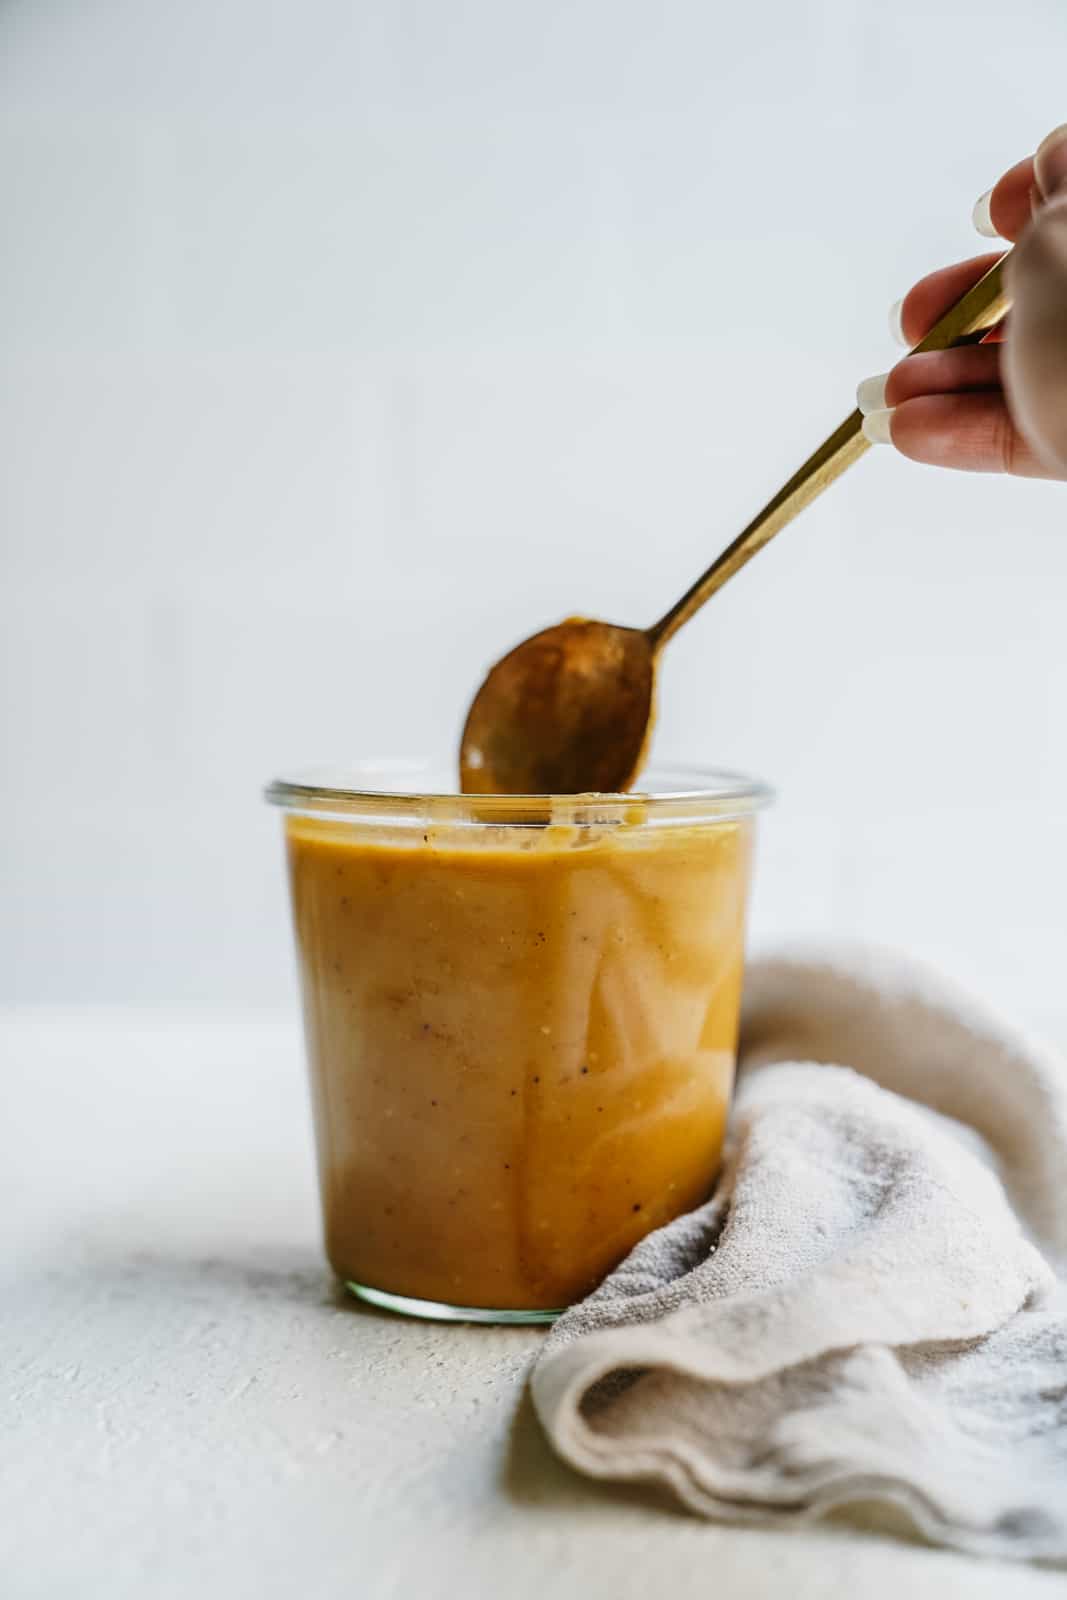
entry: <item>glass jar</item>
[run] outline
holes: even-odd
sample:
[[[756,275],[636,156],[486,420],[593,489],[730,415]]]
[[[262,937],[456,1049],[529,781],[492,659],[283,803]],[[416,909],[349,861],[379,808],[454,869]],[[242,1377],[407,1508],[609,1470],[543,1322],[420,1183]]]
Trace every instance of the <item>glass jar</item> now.
[[[373,766],[275,781],[267,798],[283,810],[313,1099],[326,1251],[334,1270],[355,1295],[393,1309],[431,1317],[489,1321],[543,1321],[590,1292],[645,1234],[704,1201],[717,1173],[733,1081],[754,818],[770,792],[733,773],[663,769],[649,773],[642,793],[612,796],[482,797],[443,792],[418,766]]]

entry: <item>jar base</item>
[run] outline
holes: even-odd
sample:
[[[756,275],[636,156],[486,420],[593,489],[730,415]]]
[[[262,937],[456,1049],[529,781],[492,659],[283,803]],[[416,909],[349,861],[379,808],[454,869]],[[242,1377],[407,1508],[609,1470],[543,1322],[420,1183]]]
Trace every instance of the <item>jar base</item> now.
[[[523,1325],[552,1323],[557,1319],[565,1308],[547,1309],[500,1309],[458,1306],[398,1295],[345,1279],[343,1283],[346,1290],[355,1297],[376,1307],[414,1318],[433,1321]]]

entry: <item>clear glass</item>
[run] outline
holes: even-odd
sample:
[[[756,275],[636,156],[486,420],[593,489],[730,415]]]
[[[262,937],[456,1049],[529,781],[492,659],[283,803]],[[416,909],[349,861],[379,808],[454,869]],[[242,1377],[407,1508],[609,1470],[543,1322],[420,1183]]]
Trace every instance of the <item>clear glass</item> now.
[[[755,812],[771,798],[765,786],[731,773],[659,768],[631,795],[463,797],[415,763],[311,772],[272,783],[267,798],[283,808],[314,1110],[326,1249],[331,1265],[353,1293],[397,1311],[442,1319],[545,1322],[592,1290],[646,1233],[703,1201],[716,1176],[732,1089]]]

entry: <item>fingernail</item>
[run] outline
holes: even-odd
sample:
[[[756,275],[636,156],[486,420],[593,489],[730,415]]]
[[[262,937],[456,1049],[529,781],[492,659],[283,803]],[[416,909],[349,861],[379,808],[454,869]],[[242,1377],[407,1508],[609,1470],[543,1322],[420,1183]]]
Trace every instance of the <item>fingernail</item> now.
[[[886,385],[888,374],[883,373],[866,378],[857,387],[856,398],[858,409],[865,415],[886,408]]]
[[[1048,199],[1067,181],[1067,123],[1053,130],[1041,143],[1035,155],[1034,166],[1036,183],[1043,198]]]
[[[903,331],[902,316],[903,300],[899,299],[891,306],[889,314],[889,323],[890,333],[897,343],[907,348],[909,343]]]
[[[862,424],[862,432],[870,444],[892,444],[891,424],[895,408],[882,408],[865,415]]]
[[[988,238],[998,238],[998,232],[992,221],[991,212],[991,202],[992,190],[987,190],[976,202],[972,212],[972,224],[979,235]]]

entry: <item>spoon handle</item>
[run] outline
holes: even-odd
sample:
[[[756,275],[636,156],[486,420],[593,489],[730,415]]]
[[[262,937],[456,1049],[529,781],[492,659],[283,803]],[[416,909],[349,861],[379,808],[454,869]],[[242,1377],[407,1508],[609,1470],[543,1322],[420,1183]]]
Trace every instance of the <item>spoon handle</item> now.
[[[814,452],[695,583],[646,634],[655,649],[672,637],[706,602],[788,523],[871,447],[862,432],[862,414],[855,409]],[[1010,304],[1002,279],[1007,252],[961,299],[951,306],[913,349],[919,352],[975,342],[1005,316]]]

